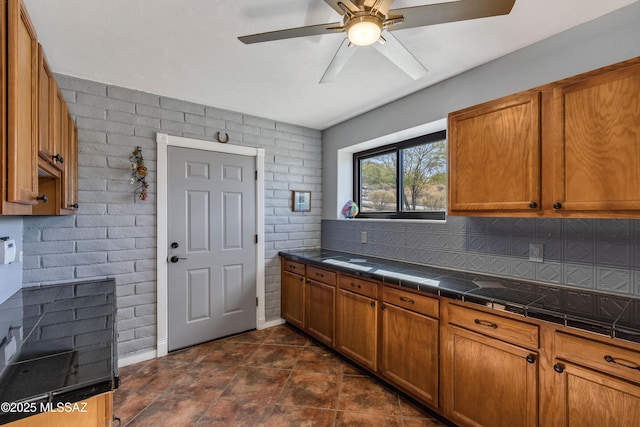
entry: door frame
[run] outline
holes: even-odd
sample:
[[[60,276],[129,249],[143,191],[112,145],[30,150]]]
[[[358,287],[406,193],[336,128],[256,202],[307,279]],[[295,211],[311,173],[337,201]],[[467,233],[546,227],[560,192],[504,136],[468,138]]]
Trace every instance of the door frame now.
[[[256,191],[256,232],[258,239],[256,246],[256,295],[258,302],[256,309],[256,329],[267,328],[265,316],[265,282],[264,275],[265,271],[264,238],[264,161],[265,149],[240,146],[168,135],[158,132],[156,136],[157,148],[157,358],[168,354],[168,203],[168,147],[170,146],[255,157],[257,170]]]

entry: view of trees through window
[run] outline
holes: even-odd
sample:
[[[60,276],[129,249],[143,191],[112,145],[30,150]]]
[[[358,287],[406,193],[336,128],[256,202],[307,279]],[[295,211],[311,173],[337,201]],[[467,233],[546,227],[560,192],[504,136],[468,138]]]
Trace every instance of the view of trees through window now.
[[[446,141],[444,132],[419,138],[379,149],[372,152],[356,153],[354,157],[354,164],[359,182],[359,205],[362,216],[373,213],[411,213],[442,212],[441,217],[446,209]]]

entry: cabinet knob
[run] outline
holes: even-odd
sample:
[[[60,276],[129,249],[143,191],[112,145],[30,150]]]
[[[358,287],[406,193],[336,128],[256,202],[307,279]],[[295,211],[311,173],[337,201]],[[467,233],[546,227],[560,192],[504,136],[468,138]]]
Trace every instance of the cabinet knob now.
[[[563,373],[565,368],[564,367],[564,366],[558,363],[553,366],[554,371],[558,373]]]
[[[381,305],[381,310],[385,310],[386,309],[386,305],[384,304]]]
[[[55,162],[62,164],[64,163],[64,158],[59,154],[57,154],[51,157],[55,160],[57,161]]]
[[[68,206],[69,208],[78,209],[79,205],[76,203],[74,204],[72,204]]]
[[[536,358],[535,355],[529,354],[531,355],[526,356],[526,360],[527,362],[532,364],[536,362]]]
[[[555,202],[553,205],[553,209],[560,209],[562,208],[562,204],[558,202]]]
[[[370,304],[371,307],[375,307],[376,303],[375,301],[371,301]]]
[[[42,201],[43,203],[47,203],[48,201],[48,196],[45,194],[42,195],[35,198],[37,199],[35,200]]]
[[[536,209],[538,205],[537,204],[535,201],[531,201],[529,204],[529,207],[532,209]]]

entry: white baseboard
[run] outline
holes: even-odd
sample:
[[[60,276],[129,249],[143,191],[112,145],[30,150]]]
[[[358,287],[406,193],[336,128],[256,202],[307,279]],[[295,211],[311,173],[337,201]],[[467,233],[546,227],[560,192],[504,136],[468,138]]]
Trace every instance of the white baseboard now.
[[[278,319],[276,320],[265,322],[257,328],[258,330],[263,329],[279,325],[286,323],[284,319]]]
[[[118,357],[118,368],[141,362],[149,360],[155,359],[157,355],[157,351],[150,351],[142,353],[137,354],[127,357]]]

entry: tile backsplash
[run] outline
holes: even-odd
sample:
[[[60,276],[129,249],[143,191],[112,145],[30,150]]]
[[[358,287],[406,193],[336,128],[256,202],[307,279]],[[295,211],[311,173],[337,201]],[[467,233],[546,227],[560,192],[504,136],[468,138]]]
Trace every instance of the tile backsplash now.
[[[640,220],[614,219],[558,219],[512,218],[448,217],[446,222],[404,222],[361,220],[322,220],[322,248],[409,262],[569,286],[640,297]],[[543,263],[529,261],[529,247],[530,243],[543,244]],[[367,234],[366,243],[361,243],[363,231]]]

